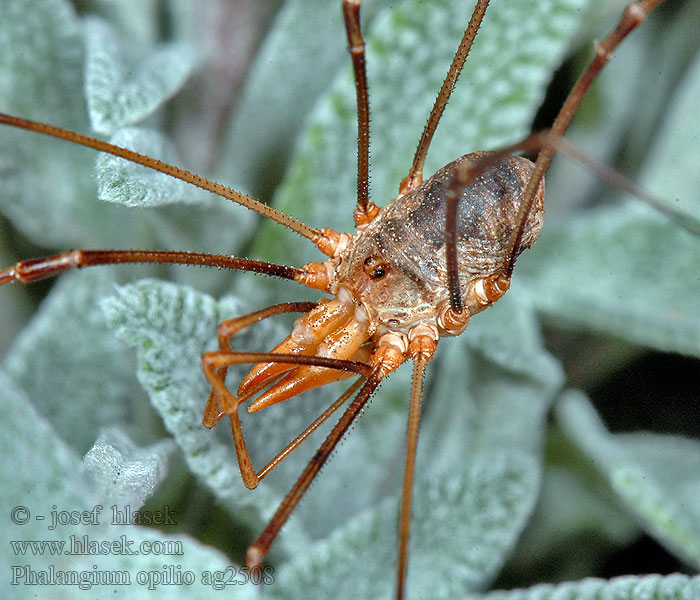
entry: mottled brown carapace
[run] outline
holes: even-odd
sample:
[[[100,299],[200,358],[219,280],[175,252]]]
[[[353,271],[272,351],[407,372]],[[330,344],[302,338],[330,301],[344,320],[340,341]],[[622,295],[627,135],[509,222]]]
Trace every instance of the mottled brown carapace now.
[[[449,304],[445,232],[446,196],[459,168],[476,164],[487,153],[472,153],[448,164],[419,186],[381,209],[377,218],[356,235],[337,259],[333,289],[347,288],[369,316],[372,334],[387,332],[409,334],[411,328],[421,323],[429,323],[438,327],[441,335],[449,333],[438,318],[441,309]],[[457,254],[461,294],[463,298],[472,298],[480,280],[492,278],[504,272],[509,258],[508,243],[513,233],[520,204],[534,165],[525,158],[509,157],[485,168],[469,186],[460,190],[457,217]],[[518,252],[531,246],[537,238],[543,222],[544,184],[540,183],[534,209],[529,213],[525,234]],[[486,307],[478,302],[464,307],[471,315]]]
[[[318,472],[381,382],[404,362],[414,361],[398,541],[397,598],[403,598],[407,562],[412,490],[421,405],[423,375],[441,336],[461,334],[472,316],[490,305],[507,291],[517,256],[536,241],[542,226],[544,210],[544,174],[583,96],[616,47],[662,0],[643,0],[629,5],[614,30],[596,45],[596,55],[567,98],[547,137],[533,136],[517,147],[540,152],[536,163],[501,152],[480,152],[462,156],[423,181],[423,166],[431,140],[487,8],[488,0],[478,1],[423,132],[407,176],[399,183],[399,196],[381,209],[369,199],[369,106],[365,67],[365,49],[359,18],[360,0],[342,0],[345,28],[355,76],[358,111],[358,179],[354,234],[312,228],[269,206],[226,187],[150,157],[84,135],[2,113],[0,123],[48,135],[118,156],[197,186],[239,204],[309,239],[328,259],[298,268],[231,256],[153,250],[72,250],[50,257],[24,261],[0,271],[0,284],[14,281],[27,283],[72,269],[101,264],[157,262],[207,266],[250,271],[293,280],[333,296],[317,303],[297,302],[279,304],[221,322],[218,333],[219,350],[202,356],[202,368],[212,388],[202,422],[210,428],[226,417],[230,422],[242,479],[251,489],[347,401],[351,401],[261,534],[248,548],[246,563],[252,568],[260,567],[278,533]],[[357,380],[303,432],[258,472],[252,465],[239,420],[239,408],[250,400],[250,413],[322,385],[354,376]],[[230,342],[237,332],[263,319],[286,313],[302,313],[290,334],[269,353],[235,352]],[[242,362],[254,365],[235,391],[225,381],[228,367]]]

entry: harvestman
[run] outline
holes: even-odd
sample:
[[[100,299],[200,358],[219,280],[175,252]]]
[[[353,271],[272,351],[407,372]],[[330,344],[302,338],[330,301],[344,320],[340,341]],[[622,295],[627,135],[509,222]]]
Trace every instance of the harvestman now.
[[[414,361],[398,544],[397,597],[404,596],[415,458],[420,418],[423,375],[441,337],[459,335],[466,329],[470,316],[490,306],[507,291],[518,254],[535,242],[542,224],[544,195],[543,176],[555,151],[565,149],[561,139],[584,94],[617,45],[662,0],[647,0],[629,5],[616,28],[596,48],[596,56],[576,84],[547,135],[534,136],[506,151],[466,154],[423,181],[422,168],[433,135],[486,10],[489,0],[479,0],[421,137],[411,168],[401,183],[398,197],[381,209],[369,199],[369,109],[364,47],[359,18],[360,0],[342,0],[344,20],[355,77],[358,112],[358,177],[354,235],[312,228],[249,197],[178,168],[114,145],[52,126],[1,114],[0,122],[63,139],[112,154],[191,183],[244,206],[311,240],[328,259],[298,268],[234,257],[186,252],[131,250],[74,250],[50,257],[24,261],[0,272],[0,284],[15,281],[29,283],[70,269],[102,264],[154,262],[212,266],[256,272],[296,281],[334,296],[316,303],[302,302],[278,304],[219,324],[219,350],[202,356],[202,368],[212,388],[202,421],[209,428],[228,415],[243,481],[251,489],[354,394],[353,399],[260,536],[249,547],[246,560],[249,567],[259,567],[277,535],[308,486],[382,380],[409,359]],[[260,471],[255,470],[249,457],[238,416],[239,406],[258,395],[249,408],[250,413],[355,373],[357,381],[313,423]],[[270,353],[234,352],[229,341],[240,329],[276,314],[302,312],[291,334]],[[228,366],[241,363],[256,363],[233,395],[224,382]],[[536,165],[508,153],[520,149],[540,150]]]

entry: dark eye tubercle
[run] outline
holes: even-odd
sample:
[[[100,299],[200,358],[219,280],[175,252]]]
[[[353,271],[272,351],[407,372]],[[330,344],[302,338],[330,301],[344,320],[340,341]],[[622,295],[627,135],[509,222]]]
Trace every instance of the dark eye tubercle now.
[[[378,280],[384,277],[387,273],[389,269],[388,265],[379,262],[378,258],[371,255],[366,257],[364,261],[365,269],[364,269],[368,276],[373,280]]]

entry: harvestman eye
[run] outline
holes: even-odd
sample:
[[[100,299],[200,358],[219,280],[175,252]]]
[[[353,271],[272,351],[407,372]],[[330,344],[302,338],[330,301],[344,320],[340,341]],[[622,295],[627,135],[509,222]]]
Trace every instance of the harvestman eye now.
[[[363,262],[364,267],[363,269],[371,279],[376,280],[382,279],[387,273],[390,267],[386,264],[382,263],[374,256],[369,255]]]
[[[386,273],[386,268],[383,264],[379,266],[374,268],[371,275],[372,279],[376,280],[380,279],[384,277]]]

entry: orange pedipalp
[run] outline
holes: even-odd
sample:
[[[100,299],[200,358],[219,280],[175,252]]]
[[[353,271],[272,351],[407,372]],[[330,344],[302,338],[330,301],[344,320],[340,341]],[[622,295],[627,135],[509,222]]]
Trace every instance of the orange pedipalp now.
[[[253,413],[266,407],[283,401],[307,391],[327,384],[346,379],[355,375],[350,372],[314,366],[301,366],[296,368],[265,392],[249,406],[248,412]]]
[[[324,299],[313,309],[296,320],[293,332],[270,352],[278,354],[294,354],[310,356],[315,355],[320,343],[330,332],[347,323],[350,318],[351,305],[345,297],[330,299]],[[258,389],[267,382],[293,369],[294,365],[290,363],[261,363],[254,366],[240,384],[237,393],[239,397],[252,393],[254,389]]]
[[[336,369],[329,369],[324,367],[303,365],[297,367],[263,393],[248,409],[249,412],[255,412],[267,406],[281,402],[304,392],[330,383],[347,379],[352,373]],[[366,322],[361,322],[352,317],[345,321],[341,321],[336,328],[328,333],[318,345],[315,355],[321,357],[344,360],[350,359],[356,356],[361,347],[368,339]]]
[[[261,363],[254,365],[239,386],[237,393],[238,397],[242,397],[251,394],[276,378],[294,369],[295,365],[292,363],[276,363]],[[279,343],[270,353],[283,354],[314,355],[318,345],[300,345],[294,342],[290,333],[280,344]]]

